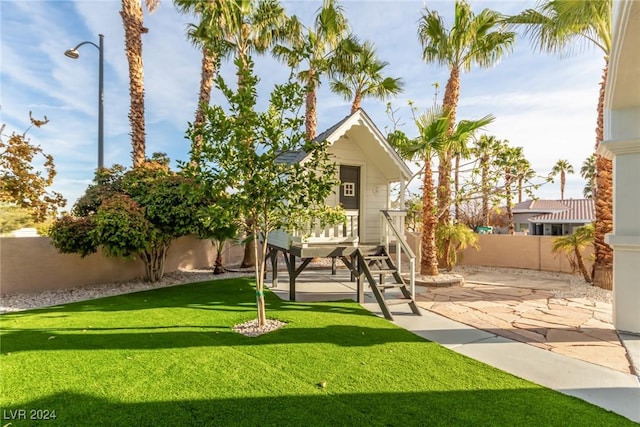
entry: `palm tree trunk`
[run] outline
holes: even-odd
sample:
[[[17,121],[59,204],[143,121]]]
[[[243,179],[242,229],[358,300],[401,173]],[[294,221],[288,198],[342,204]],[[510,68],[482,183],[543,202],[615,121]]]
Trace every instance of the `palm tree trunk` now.
[[[513,217],[512,202],[512,196],[511,183],[512,179],[511,175],[507,172],[505,179],[506,208],[508,221],[508,233],[512,236],[515,232]]]
[[[306,114],[305,125],[306,135],[308,140],[312,140],[315,138],[317,130],[316,104],[317,100],[315,88],[307,90],[305,102],[306,102]]]
[[[563,169],[560,174],[560,178],[561,196],[561,200],[564,200],[564,193],[566,181],[566,177],[565,172]]]
[[[435,276],[439,275],[438,266],[436,244],[435,233],[437,220],[434,213],[434,187],[430,156],[426,156],[423,183],[423,221],[421,247],[420,275]]]
[[[125,31],[125,50],[129,66],[130,96],[130,108],[129,117],[131,128],[131,135],[133,168],[143,164],[146,156],[145,146],[144,89],[144,72],[142,56],[142,34],[148,31],[143,25],[143,13],[140,0],[122,0],[122,9],[120,13]]]
[[[356,90],[355,94],[351,109],[351,114],[355,113],[361,106],[362,96],[361,92]]]
[[[489,193],[491,190],[488,184],[488,178],[489,160],[487,156],[483,156],[481,160],[481,178],[482,200],[482,216],[483,226],[489,226],[489,199],[490,195]]]
[[[445,224],[449,222],[450,216],[451,194],[451,167],[452,153],[450,149],[441,154],[438,169],[438,177],[437,200],[438,210],[440,215],[439,222]],[[457,104],[459,96],[460,81],[459,80],[459,69],[456,67],[452,67],[450,74],[445,90],[443,101],[443,110],[449,117],[449,124],[448,135],[452,135],[455,125],[455,120]]]
[[[443,100],[443,109],[446,114],[448,114],[450,119],[448,132],[449,136],[453,133],[455,126],[457,104],[459,99],[460,81],[459,71],[458,67],[453,67],[450,72],[450,76],[446,85]]]
[[[518,180],[518,203],[520,203],[522,202],[523,190],[523,179],[521,176]]]
[[[216,55],[214,51],[204,46],[203,51],[201,67],[201,77],[198,104],[196,111],[194,123],[194,129],[203,125],[205,119],[204,114],[204,107],[209,105],[210,102],[216,66]],[[200,161],[202,144],[202,138],[198,135],[194,140],[191,149],[191,161],[193,165],[198,165]]]
[[[612,162],[597,154],[596,163],[596,182],[595,227],[594,245],[595,249],[595,258],[593,280],[593,284],[604,289],[613,289],[613,250],[605,241],[605,235],[613,231]],[[598,104],[598,124],[596,130],[596,151],[603,139],[604,117],[604,100],[608,67],[608,61],[604,68],[600,88],[600,94]]]
[[[575,250],[574,248],[574,253],[578,266],[583,277],[587,283],[591,282],[591,278],[588,271],[585,266],[583,258],[579,248],[576,246]]]
[[[454,188],[454,216],[457,222],[459,219],[460,202],[459,197],[459,175],[460,159],[460,155],[455,155]]]

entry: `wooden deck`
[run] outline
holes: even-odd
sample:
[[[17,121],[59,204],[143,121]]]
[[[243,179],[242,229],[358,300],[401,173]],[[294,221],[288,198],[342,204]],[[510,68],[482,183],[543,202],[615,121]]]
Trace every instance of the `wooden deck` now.
[[[290,232],[277,230],[269,234],[267,241],[272,274],[272,287],[278,287],[278,257],[282,254],[287,267],[289,286],[289,300],[296,301],[296,279],[305,269],[314,258],[332,258],[332,274],[336,273],[336,263],[339,259],[351,272],[351,281],[357,283],[356,301],[363,303],[364,299],[364,281],[368,280],[371,286],[376,287],[375,294],[386,318],[393,319],[380,291],[388,287],[400,287],[406,300],[412,305],[412,310],[418,313],[413,296],[415,292],[415,255],[404,238],[404,211],[394,211],[382,210],[381,214],[380,241],[370,244],[359,242],[358,229],[358,211],[347,211],[347,221],[341,225],[323,226],[315,222],[303,231],[297,230]],[[409,289],[401,277],[402,256],[403,252],[409,260],[410,267]],[[385,278],[393,275],[395,283],[387,284]],[[396,265],[389,254],[395,252]],[[373,275],[379,275],[378,281]]]

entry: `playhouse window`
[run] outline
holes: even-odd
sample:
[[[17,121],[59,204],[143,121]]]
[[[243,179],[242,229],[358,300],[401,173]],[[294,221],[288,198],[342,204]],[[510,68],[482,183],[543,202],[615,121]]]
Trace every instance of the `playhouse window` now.
[[[345,182],[343,188],[343,195],[347,197],[351,197],[355,196],[355,183]]]

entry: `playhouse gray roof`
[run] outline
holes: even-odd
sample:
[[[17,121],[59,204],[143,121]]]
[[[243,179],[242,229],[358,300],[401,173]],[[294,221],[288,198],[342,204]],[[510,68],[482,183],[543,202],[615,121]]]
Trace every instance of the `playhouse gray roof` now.
[[[364,110],[360,108],[355,112],[345,117],[315,137],[312,142],[320,142],[328,139],[334,135],[348,120],[357,115],[360,115],[367,122],[371,132],[377,135],[378,140],[386,147],[385,150],[392,159],[394,163],[404,171],[405,176],[411,176],[411,171],[395,150],[389,144],[384,136]],[[302,150],[283,152],[279,154],[280,161],[290,164],[302,162],[307,157],[307,153]]]

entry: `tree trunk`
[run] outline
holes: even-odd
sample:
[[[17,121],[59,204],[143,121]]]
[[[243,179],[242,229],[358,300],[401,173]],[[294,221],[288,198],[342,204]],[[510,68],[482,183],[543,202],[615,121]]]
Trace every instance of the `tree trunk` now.
[[[214,51],[204,46],[203,51],[201,67],[201,77],[198,103],[193,127],[196,129],[202,126],[205,120],[204,107],[209,105],[211,98],[211,94],[216,66],[216,56]],[[199,165],[201,159],[202,139],[198,134],[194,139],[191,149],[191,163],[195,166]]]
[[[575,246],[574,250],[575,258],[581,273],[586,282],[589,283],[591,282],[591,278],[589,273],[585,266],[583,258],[579,248]]]
[[[613,289],[613,250],[605,241],[605,234],[613,232],[613,204],[612,161],[597,154],[596,162],[595,223],[594,243],[595,251],[595,257],[593,278],[593,284],[604,289]],[[603,139],[604,119],[604,101],[608,68],[608,60],[602,75],[598,105],[598,115],[596,133],[596,151]]]
[[[449,223],[451,214],[450,208],[452,203],[451,196],[451,172],[452,150],[448,149],[439,155],[437,198],[437,204],[439,216],[438,222],[444,225]],[[443,109],[449,118],[449,127],[447,133],[451,135],[455,127],[456,110],[458,101],[460,84],[458,67],[453,67],[450,72],[450,76],[446,86],[443,101]],[[448,242],[445,241],[445,247]]]
[[[264,282],[266,262],[266,254],[268,245],[266,239],[266,232],[265,234],[265,239],[262,246],[261,251],[259,251],[257,245],[254,242],[254,252],[254,256],[257,261],[255,265],[256,281],[257,317],[259,326],[263,326],[266,325],[266,306],[264,296]],[[257,238],[258,232],[257,227],[253,226],[252,231],[253,235]],[[253,238],[253,242],[257,240]],[[267,223],[264,224],[268,227]]]
[[[254,237],[252,239],[246,242],[244,248],[243,259],[240,266],[242,268],[248,268],[256,266],[256,259],[255,252],[257,245]]]
[[[361,106],[362,94],[359,92],[361,91],[356,91],[352,105],[351,110],[351,114],[355,113]]]
[[[522,202],[523,190],[523,179],[521,176],[518,180],[518,203],[520,203]]]
[[[214,275],[224,274],[226,271],[224,267],[223,262],[222,252],[218,250],[216,256],[214,267],[214,272],[213,270]]]
[[[507,172],[505,179],[506,208],[508,220],[508,233],[511,235],[515,234],[512,206],[511,175]]]
[[[316,137],[317,127],[317,114],[316,110],[317,102],[316,86],[314,80],[314,72],[311,68],[309,71],[309,80],[310,82],[307,87],[305,99],[305,127],[307,139],[310,141]]]
[[[169,247],[169,245],[162,244],[162,245],[153,247],[150,251],[146,251],[139,255],[145,266],[145,275],[146,280],[152,283],[156,282],[162,279],[164,274],[164,270],[166,263],[166,259]]]
[[[488,180],[489,160],[487,156],[483,156],[481,160],[481,178],[482,200],[482,218],[483,226],[489,226],[489,199],[491,190],[488,184]]]
[[[437,219],[434,212],[435,208],[434,203],[434,187],[430,156],[426,156],[425,161],[425,168],[423,180],[423,196],[422,200],[423,206],[423,220],[421,246],[420,275],[435,276],[439,275],[438,266],[435,233]]]
[[[131,127],[131,138],[133,167],[140,166],[146,159],[145,146],[144,87],[144,72],[142,56],[142,34],[148,31],[143,25],[143,13],[140,0],[122,0],[122,9],[120,13],[125,31],[125,51],[129,66],[129,74],[130,106],[129,118]]]
[[[459,198],[459,175],[460,159],[460,155],[456,155],[455,158],[454,184],[454,215],[456,222],[459,220],[460,201]]]
[[[448,238],[445,241],[444,245],[445,245],[443,252],[443,262],[445,266],[446,272],[450,272],[453,268],[451,260],[451,240],[452,239]]]
[[[562,170],[560,174],[560,178],[561,196],[561,200],[564,200],[564,193],[566,181],[566,176],[564,170]]]

